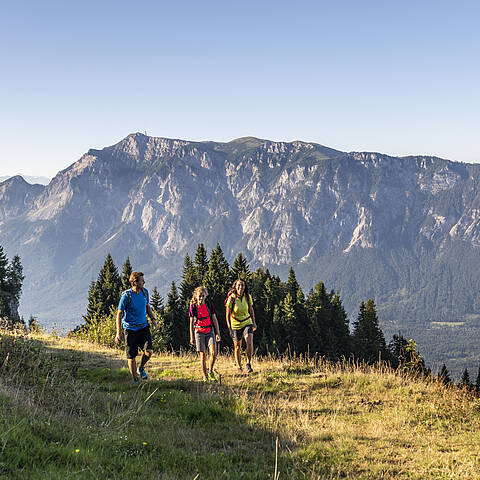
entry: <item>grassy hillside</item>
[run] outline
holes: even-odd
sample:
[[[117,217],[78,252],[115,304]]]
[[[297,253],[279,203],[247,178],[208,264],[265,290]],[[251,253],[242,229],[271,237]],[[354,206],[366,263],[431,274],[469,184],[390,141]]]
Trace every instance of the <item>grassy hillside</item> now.
[[[26,339],[5,334],[0,336],[0,478],[11,479],[128,479],[140,477],[162,479],[474,479],[480,478],[480,402],[467,393],[443,386],[436,382],[404,377],[385,368],[356,367],[349,364],[334,365],[285,359],[254,361],[255,373],[249,376],[235,376],[231,357],[220,357],[217,367],[218,384],[202,384],[196,355],[158,355],[149,366],[150,380],[138,386],[131,385],[122,352],[62,338],[43,336]]]

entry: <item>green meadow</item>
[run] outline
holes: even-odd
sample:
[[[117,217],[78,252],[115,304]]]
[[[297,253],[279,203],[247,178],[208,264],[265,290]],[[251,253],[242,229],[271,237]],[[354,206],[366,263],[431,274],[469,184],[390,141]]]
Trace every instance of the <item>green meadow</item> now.
[[[44,335],[29,337],[3,332],[0,337],[0,479],[9,479],[267,479],[480,479],[480,402],[472,393],[445,386],[434,379],[419,378],[378,365],[373,367],[345,362],[331,364],[320,359],[278,358],[255,359],[253,375],[236,375],[231,356],[220,356],[216,366],[217,383],[202,383],[196,354],[159,354],[146,367],[151,378],[137,386],[131,384],[123,352],[76,340]]]

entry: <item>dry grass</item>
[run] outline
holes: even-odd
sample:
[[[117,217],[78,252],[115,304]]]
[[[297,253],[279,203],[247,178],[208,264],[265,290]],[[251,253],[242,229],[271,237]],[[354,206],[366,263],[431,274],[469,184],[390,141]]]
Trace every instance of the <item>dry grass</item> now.
[[[161,354],[156,356],[148,366],[152,384],[162,385],[162,381],[182,381],[181,385],[208,398],[228,398],[236,418],[251,429],[266,432],[271,439],[278,439],[279,459],[278,478],[416,479],[480,479],[480,416],[478,399],[468,392],[445,386],[436,381],[398,373],[384,366],[355,365],[349,362],[334,364],[318,359],[314,361],[286,358],[254,359],[254,374],[236,375],[232,356],[219,356],[216,367],[219,383],[202,385],[198,357],[191,352],[180,355]],[[115,370],[126,366],[123,352],[70,339],[42,336],[37,338],[53,353],[68,357],[74,353],[78,368],[92,370],[103,368]],[[175,433],[177,442],[188,446],[191,438],[180,431]],[[227,453],[236,448],[235,439],[224,440],[222,450]],[[258,476],[245,478],[275,478],[273,461],[270,472],[259,472]],[[255,456],[258,445],[252,442],[248,454]],[[274,440],[268,451],[274,456]],[[222,439],[214,438],[211,445],[217,445]],[[117,405],[116,414],[120,414],[121,406]],[[212,473],[212,478],[223,478]]]

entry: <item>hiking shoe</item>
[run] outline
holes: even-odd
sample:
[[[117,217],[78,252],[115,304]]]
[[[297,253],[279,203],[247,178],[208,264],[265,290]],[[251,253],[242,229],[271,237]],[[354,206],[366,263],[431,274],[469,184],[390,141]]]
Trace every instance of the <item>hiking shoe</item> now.
[[[133,378],[133,385],[137,385],[141,382],[140,381],[138,377],[134,377],[136,378]]]
[[[247,363],[246,365],[246,369],[247,373],[252,373],[253,371],[252,367],[251,367],[250,363]]]
[[[209,380],[214,382],[218,381],[217,380],[213,371],[209,371],[207,375]]]
[[[139,367],[137,370],[138,376],[139,374],[141,378],[145,380],[148,379],[148,375],[143,367]]]

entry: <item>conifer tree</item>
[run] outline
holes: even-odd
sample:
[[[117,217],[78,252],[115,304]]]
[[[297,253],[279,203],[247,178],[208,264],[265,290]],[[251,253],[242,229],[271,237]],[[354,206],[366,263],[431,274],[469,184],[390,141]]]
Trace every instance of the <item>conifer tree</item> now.
[[[211,299],[219,297],[225,297],[230,287],[230,267],[218,242],[216,248],[211,253],[208,265],[208,271],[204,283],[210,295]]]
[[[89,288],[87,302],[87,312],[83,317],[87,325],[92,324],[93,320],[99,313],[100,308],[98,303],[99,297],[96,287],[96,282],[92,280]]]
[[[451,379],[449,372],[445,364],[443,364],[438,376],[439,380],[445,384],[446,385],[451,383],[452,382]]]
[[[6,274],[7,279],[6,290],[12,294],[17,304],[18,304],[22,288],[22,283],[24,279],[23,271],[23,267],[21,263],[19,255],[15,255],[8,266]]]
[[[470,378],[469,373],[467,368],[466,367],[462,375],[459,385],[462,388],[470,388],[471,386]]]
[[[204,283],[209,293],[209,299],[214,303],[216,311],[216,315],[218,322],[223,345],[231,346],[232,344],[225,319],[225,308],[224,304],[230,285],[230,267],[219,244],[217,244],[216,248],[211,252],[208,267],[208,271]]]
[[[308,343],[308,348],[311,353],[318,353],[331,357],[332,347],[333,335],[329,321],[331,316],[331,311],[332,307],[329,295],[327,293],[323,282],[318,282],[310,292],[305,303],[309,320],[309,326],[308,331],[310,339]]]
[[[332,327],[336,343],[334,356],[339,359],[342,356],[349,356],[352,349],[351,344],[351,340],[348,317],[341,300],[339,293],[337,292],[331,294],[332,317]]]
[[[250,279],[252,274],[247,263],[246,259],[241,252],[240,252],[235,259],[231,271],[231,276],[232,282],[237,279],[241,278],[247,281]]]
[[[253,300],[253,306],[255,313],[257,328],[255,335],[255,346],[258,354],[264,354],[271,350],[268,336],[271,332],[271,319],[267,310],[267,297],[266,288],[267,282],[270,282],[271,274],[267,271],[266,273],[261,267],[253,274],[248,282],[249,290]],[[273,306],[272,308],[271,316],[273,316]]]
[[[130,276],[133,271],[129,257],[127,255],[127,257],[123,266],[121,280],[121,290],[122,292],[131,288],[131,285],[129,280]]]
[[[478,370],[476,379],[475,384],[475,388],[478,394],[479,391],[480,393],[480,364]]]
[[[8,260],[5,254],[2,246],[0,244],[0,290],[4,291],[6,290],[7,278],[7,272]]]
[[[300,286],[297,281],[295,273],[292,267],[290,267],[289,274],[287,281],[287,290],[290,294],[294,303],[298,302],[297,301],[297,293],[300,288]]]
[[[393,335],[392,340],[389,344],[388,349],[390,354],[391,362],[393,368],[397,368],[407,362],[407,353],[408,341],[399,333],[398,335],[396,334]]]
[[[194,266],[195,268],[197,285],[195,286],[203,285],[208,271],[208,259],[207,252],[205,248],[203,243],[198,244],[198,245],[194,260]]]
[[[309,322],[305,302],[305,297],[301,288],[297,280],[293,268],[290,268],[285,290],[292,300],[294,315],[294,324],[291,330],[287,332],[288,338],[288,343],[293,351],[300,353],[306,352],[310,341],[309,326]]]
[[[385,341],[383,333],[379,326],[375,304],[372,298],[365,303],[361,301],[360,310],[357,319],[353,325],[353,338],[355,345],[355,349],[357,357],[364,360],[369,363],[373,363],[381,358],[388,361],[388,355]]]
[[[165,307],[164,306],[164,301],[158,291],[157,286],[154,286],[150,299],[150,305],[153,311],[156,315],[158,315],[162,314]]]
[[[194,290],[198,286],[200,285],[196,269],[189,255],[187,254],[184,260],[184,264],[182,274],[182,280],[180,286],[181,303],[183,308],[187,309]]]
[[[121,285],[121,280],[116,267],[109,252],[104,264],[99,274],[95,287],[97,297],[98,315],[107,317],[110,312],[110,308],[118,305],[120,297]]]
[[[285,297],[285,298],[274,310],[273,326],[274,330],[274,343],[279,353],[282,353],[288,350],[295,351],[295,345],[292,343],[294,339],[293,334],[295,330],[296,319],[295,312],[295,303],[289,291]]]
[[[164,322],[165,328],[170,334],[170,340],[165,342],[167,347],[176,351],[177,351],[182,347],[187,347],[188,323],[188,318],[186,318],[184,310],[182,307],[181,302],[175,282],[172,282],[170,291],[168,294],[164,317]]]

